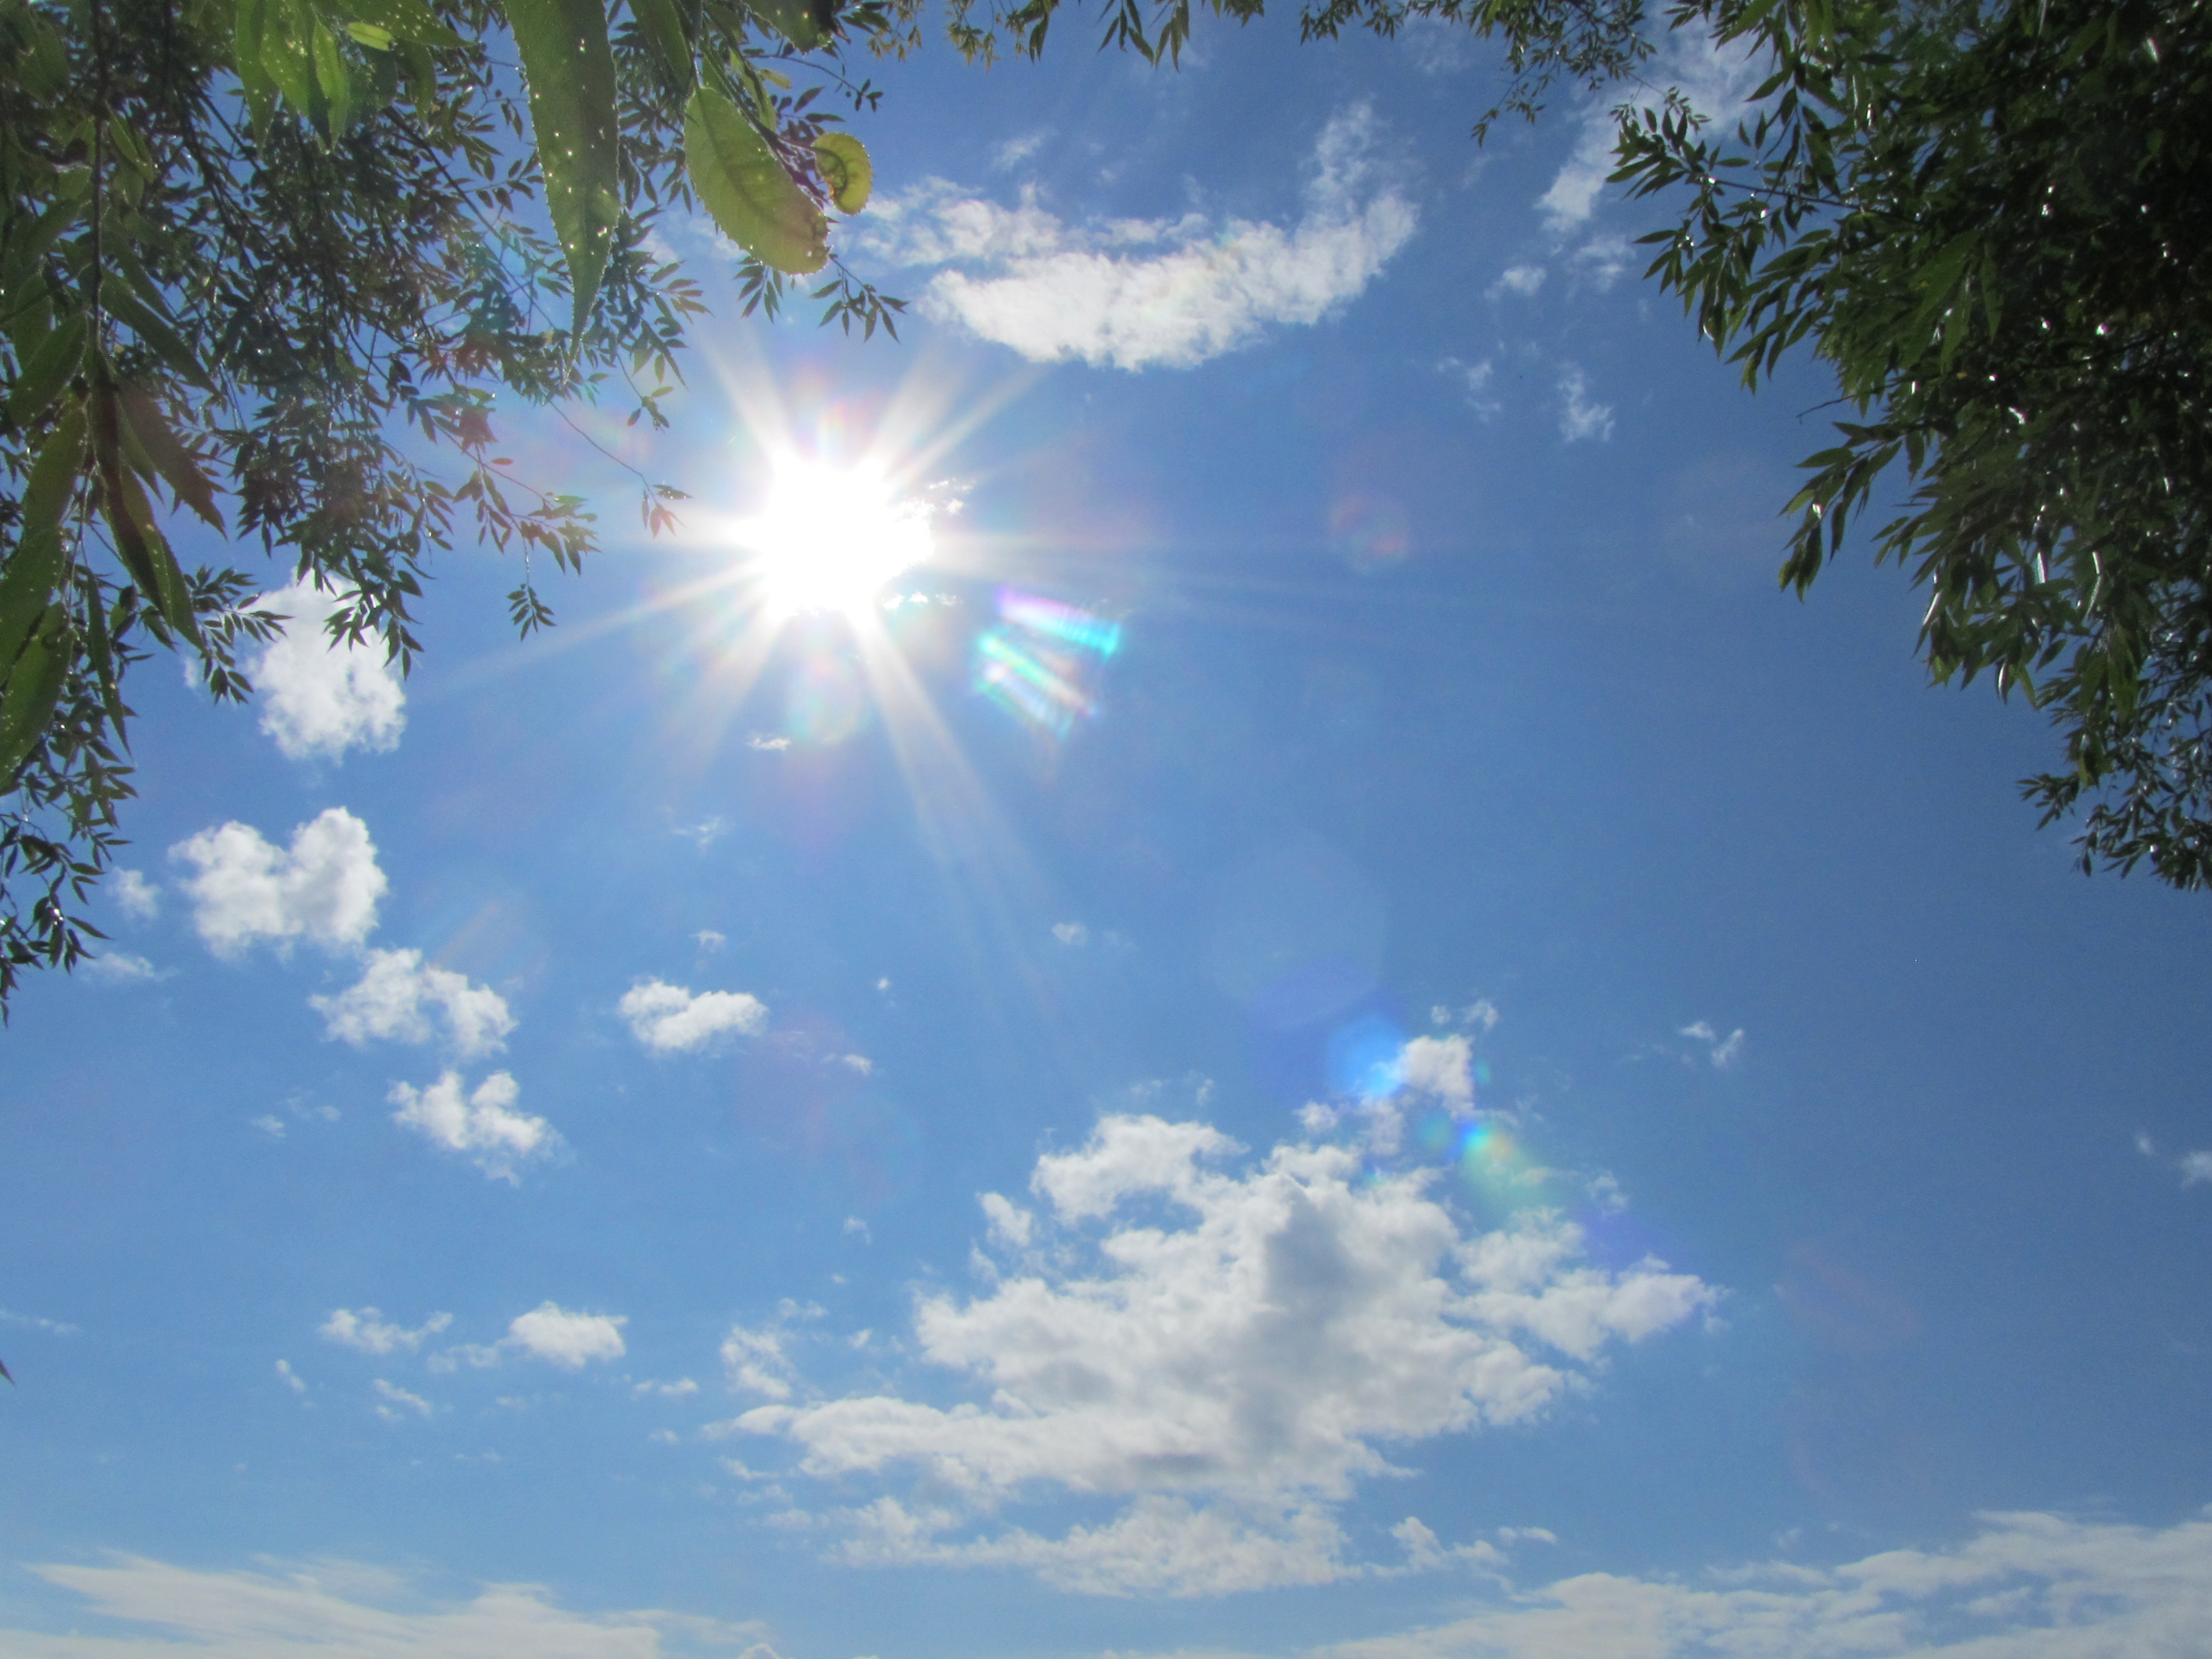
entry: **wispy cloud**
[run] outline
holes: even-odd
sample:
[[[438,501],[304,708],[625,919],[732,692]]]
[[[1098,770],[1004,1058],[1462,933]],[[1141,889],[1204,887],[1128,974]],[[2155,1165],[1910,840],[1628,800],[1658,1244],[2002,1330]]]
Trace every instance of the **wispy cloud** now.
[[[878,259],[908,269],[939,267],[921,297],[922,312],[1043,362],[1072,359],[1122,368],[1188,368],[1255,341],[1269,325],[1315,324],[1358,295],[1414,234],[1419,213],[1377,152],[1379,122],[1363,104],[1339,112],[1327,125],[1317,144],[1303,216],[1291,227],[1231,219],[1218,224],[1196,213],[1177,219],[1070,225],[1044,208],[1032,189],[1008,209],[939,179],[873,206],[854,243]]]
[[[1560,430],[1563,440],[1571,443],[1593,439],[1601,442],[1610,440],[1615,422],[1612,405],[1597,403],[1589,397],[1586,376],[1580,367],[1570,364],[1563,370],[1557,386],[1561,402]]]
[[[655,1655],[715,1653],[738,1659],[779,1659],[763,1626],[656,1611],[583,1613],[562,1609],[538,1585],[489,1584],[457,1597],[376,1566],[325,1559],[256,1571],[200,1571],[122,1555],[100,1565],[49,1565],[29,1569],[47,1583],[82,1598],[90,1613],[138,1629],[79,1635],[0,1630],[0,1644],[14,1659],[173,1659],[179,1652],[220,1653],[230,1659],[479,1659],[528,1655],[541,1659],[644,1659]]]
[[[421,1326],[411,1329],[384,1320],[378,1308],[370,1305],[357,1311],[342,1308],[332,1310],[316,1334],[329,1341],[362,1352],[380,1355],[418,1350],[425,1340],[447,1328],[453,1322],[450,1312],[431,1313]]]

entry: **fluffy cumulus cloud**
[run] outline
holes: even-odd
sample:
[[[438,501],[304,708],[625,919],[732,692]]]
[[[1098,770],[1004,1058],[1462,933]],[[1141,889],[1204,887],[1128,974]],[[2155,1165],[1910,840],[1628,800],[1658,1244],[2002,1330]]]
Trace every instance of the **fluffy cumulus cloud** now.
[[[309,580],[259,597],[252,603],[289,618],[278,637],[245,660],[263,708],[259,725],[289,759],[337,759],[352,747],[388,751],[397,744],[404,723],[404,693],[398,674],[380,647],[366,643],[332,644],[325,623],[347,596],[320,591]]]
[[[29,1569],[47,1583],[82,1600],[85,1611],[124,1627],[93,1635],[0,1629],[0,1649],[15,1659],[168,1659],[181,1653],[220,1653],[228,1659],[645,1659],[713,1654],[726,1659],[779,1659],[759,1626],[656,1611],[581,1613],[562,1608],[538,1585],[492,1584],[454,1598],[376,1566],[326,1559],[258,1571],[205,1571],[125,1555],[97,1565],[56,1565]]]
[[[589,1361],[621,1358],[627,1350],[621,1331],[628,1321],[625,1316],[590,1314],[565,1310],[550,1300],[512,1321],[505,1343],[525,1354],[569,1370],[580,1369]]]
[[[1333,1510],[1362,1478],[1391,1472],[1383,1446],[1531,1419],[1577,1388],[1607,1349],[1684,1324],[1716,1300],[1701,1281],[1650,1259],[1616,1273],[1588,1264],[1575,1226],[1544,1212],[1502,1231],[1468,1235],[1421,1174],[1364,1181],[1360,1152],[1344,1146],[1287,1144],[1243,1171],[1221,1166],[1242,1150],[1211,1126],[1143,1116],[1108,1117],[1081,1149],[1040,1159],[1030,1183],[1040,1212],[985,1200],[994,1241],[1018,1249],[986,1296],[927,1295],[916,1308],[915,1343],[924,1358],[966,1378],[988,1402],[945,1408],[890,1395],[760,1404],[737,1419],[738,1428],[790,1442],[805,1474],[830,1478],[911,1471],[939,1506],[912,1510],[888,1496],[861,1515],[847,1549],[858,1559],[1022,1564],[1063,1587],[1092,1591],[1200,1594],[1376,1571],[1350,1561]],[[963,1537],[969,1522],[1034,1483],[1130,1500],[1111,1522],[1052,1539],[1018,1530]]]
[[[472,984],[461,974],[425,963],[418,950],[368,951],[361,981],[339,995],[310,997],[310,1006],[325,1017],[327,1035],[359,1046],[375,1037],[422,1044],[437,1035],[432,1015],[437,1015],[456,1054],[464,1059],[477,1058],[501,1048],[514,1023],[505,1000],[488,987]]]
[[[276,848],[251,826],[234,822],[201,832],[169,849],[171,859],[193,871],[180,884],[193,905],[195,927],[210,948],[221,956],[236,956],[258,941],[270,941],[283,951],[301,939],[332,951],[358,946],[375,925],[377,907],[387,887],[365,823],[342,808],[332,807],[294,830],[288,848]]]
[[[1358,295],[1413,234],[1419,215],[1377,154],[1378,123],[1364,104],[1336,114],[1325,127],[1317,146],[1302,218],[1290,227],[1233,219],[1217,223],[1197,213],[1177,219],[1071,226],[1044,209],[1029,191],[1012,209],[975,198],[940,179],[872,206],[860,245],[884,262],[911,268],[939,267],[923,291],[921,309],[1038,362],[1073,359],[1122,368],[1188,368],[1254,342],[1269,325],[1313,325]]]
[[[726,1034],[754,1034],[764,1026],[769,1011],[758,1000],[744,993],[714,992],[694,994],[687,988],[650,979],[639,981],[619,1000],[618,1011],[638,1041],[653,1054],[700,1051]]]
[[[510,1073],[493,1073],[471,1094],[460,1073],[448,1069],[432,1084],[419,1089],[403,1082],[394,1085],[387,1098],[398,1108],[393,1121],[422,1134],[435,1145],[467,1156],[490,1177],[517,1183],[519,1165],[550,1154],[562,1144],[559,1136],[544,1120],[514,1109],[520,1090]]]

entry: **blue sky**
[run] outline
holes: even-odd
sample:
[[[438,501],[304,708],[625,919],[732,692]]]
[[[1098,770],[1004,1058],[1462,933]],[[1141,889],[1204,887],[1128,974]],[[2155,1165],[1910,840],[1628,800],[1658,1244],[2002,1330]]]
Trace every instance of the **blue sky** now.
[[[1472,147],[1488,60],[1444,32],[1301,49],[1287,19],[1201,29],[1178,75],[1102,57],[1070,26],[1042,64],[976,71],[934,50],[883,74],[876,204],[846,232],[855,264],[916,305],[899,345],[717,315],[699,331],[674,429],[649,441],[586,413],[579,423],[691,496],[678,535],[643,538],[625,478],[557,422],[508,414],[518,471],[599,496],[605,551],[553,589],[561,625],[524,644],[506,629],[501,557],[455,554],[422,608],[425,657],[405,684],[300,632],[259,666],[257,706],[217,711],[161,663],[142,670],[128,870],[100,900],[107,960],[21,992],[6,1042],[0,1402],[0,1653],[48,1656],[751,1654],[757,1659],[1218,1654],[1364,1659],[2198,1653],[2212,1613],[2203,899],[2075,871],[2015,796],[2052,750],[2031,711],[1924,685],[1906,580],[1847,556],[1802,604],[1775,593],[1780,507],[1830,394],[1803,364],[1753,398],[1698,343],[1629,246],[1660,211],[1616,199],[1576,109]],[[787,615],[799,461],[831,470],[819,496],[922,556],[851,610]],[[726,279],[708,231],[674,226],[670,246]],[[1726,66],[1672,65],[1722,108]]]

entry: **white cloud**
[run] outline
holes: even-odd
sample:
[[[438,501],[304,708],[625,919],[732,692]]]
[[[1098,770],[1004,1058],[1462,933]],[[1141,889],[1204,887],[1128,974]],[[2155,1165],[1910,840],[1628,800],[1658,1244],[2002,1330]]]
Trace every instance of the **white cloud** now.
[[[1486,297],[1495,298],[1506,293],[1522,297],[1532,296],[1541,288],[1547,273],[1543,264],[1525,264],[1508,267],[1487,292]]]
[[[1089,937],[1088,928],[1083,923],[1072,921],[1053,924],[1051,930],[1054,936],[1063,945],[1079,947],[1087,944]]]
[[[788,736],[765,737],[759,734],[753,734],[747,738],[747,746],[750,749],[765,752],[781,752],[791,748],[793,740]]]
[[[468,1155],[489,1176],[516,1183],[516,1165],[535,1157],[550,1155],[562,1142],[545,1120],[513,1110],[520,1089],[509,1073],[494,1072],[471,1094],[465,1094],[465,1083],[459,1073],[448,1069],[433,1083],[419,1090],[404,1083],[395,1084],[386,1098],[399,1109],[393,1121],[417,1131],[439,1146]]]
[[[1303,218],[1291,228],[1233,219],[1217,226],[1201,216],[1071,227],[1040,206],[1032,189],[1011,210],[965,194],[941,179],[872,206],[859,246],[887,263],[908,267],[949,266],[928,281],[921,309],[1040,362],[1071,359],[1123,368],[1188,368],[1250,343],[1270,324],[1313,325],[1358,295],[1413,234],[1419,214],[1374,155],[1378,124],[1364,104],[1336,113],[1320,135]]]
[[[423,1398],[380,1378],[374,1381],[374,1389],[379,1402],[375,1407],[376,1413],[388,1421],[404,1421],[410,1411],[420,1418],[432,1415],[434,1407]]]
[[[2179,1164],[2185,1188],[2203,1183],[2212,1182],[2212,1151],[2195,1151],[2184,1155]]]
[[[124,952],[108,952],[86,960],[83,971],[91,978],[108,984],[127,984],[155,982],[170,977],[173,970],[160,969],[149,958]]]
[[[696,933],[693,937],[702,952],[717,951],[726,946],[726,935],[712,929],[702,929]]]
[[[381,647],[364,641],[333,646],[325,623],[349,595],[321,592],[309,579],[260,596],[252,602],[291,618],[275,641],[242,661],[264,706],[259,725],[289,759],[337,759],[352,746],[382,751],[395,748],[404,726],[404,694],[398,672]]]
[[[617,1008],[638,1042],[657,1054],[697,1051],[724,1033],[755,1034],[764,1025],[769,1011],[757,998],[744,993],[710,992],[695,994],[687,988],[652,979],[638,981],[622,998]]]
[[[271,939],[282,951],[300,938],[331,950],[358,946],[375,925],[377,906],[387,886],[365,825],[344,809],[333,807],[295,830],[288,849],[279,850],[248,825],[234,822],[203,831],[171,848],[169,856],[197,871],[181,884],[195,906],[195,925],[203,939],[218,956],[234,957],[257,940]]]
[[[1581,368],[1570,364],[1563,372],[1557,386],[1562,403],[1560,429],[1563,439],[1570,443],[1594,438],[1600,441],[1609,441],[1615,423],[1612,406],[1595,403],[1588,397],[1587,380]]]
[[[1743,46],[1717,49],[1708,31],[1692,25],[1668,30],[1658,60],[1638,78],[1653,91],[1646,103],[1627,100],[1631,118],[1639,118],[1644,108],[1656,106],[1665,87],[1682,89],[1696,109],[1711,118],[1716,134],[1729,133],[1748,108],[1748,97],[1763,77],[1759,60]],[[1608,88],[1584,108],[1576,147],[1536,205],[1554,238],[1563,238],[1590,219],[1607,179],[1614,167],[1619,124],[1613,110],[1624,101],[1619,89]]]
[[[275,1370],[281,1380],[297,1395],[304,1395],[308,1390],[308,1386],[295,1371],[287,1360],[280,1358],[275,1362]]]
[[[628,1322],[625,1316],[588,1314],[564,1310],[550,1300],[511,1321],[508,1337],[502,1343],[567,1370],[580,1370],[587,1361],[618,1358],[627,1352],[620,1328]]]
[[[1589,1572],[1510,1596],[1447,1624],[1310,1650],[1309,1659],[1696,1659],[1723,1653],[1769,1659],[1829,1659],[1848,1654],[1919,1659],[2198,1659],[2212,1622],[2212,1520],[2200,1516],[2161,1530],[2026,1513],[1984,1516],[1978,1534],[1953,1549],[1895,1549],[1829,1569],[1777,1562],[1710,1572],[1688,1583]]]
[[[1010,171],[1037,153],[1050,136],[1049,130],[1041,130],[1006,140],[994,153],[991,164],[994,171]]]
[[[803,1402],[780,1342],[772,1399],[737,1419],[742,1429],[795,1443],[805,1474],[832,1478],[908,1468],[967,1507],[936,1515],[879,1507],[851,1540],[866,1558],[1018,1562],[1069,1588],[1194,1594],[1370,1571],[1345,1565],[1330,1505],[1347,1498],[1358,1479],[1390,1472],[1382,1447],[1532,1418],[1574,1389],[1606,1349],[1684,1322],[1717,1298],[1701,1281],[1650,1259],[1616,1274],[1582,1261],[1579,1230],[1554,1214],[1537,1213],[1504,1231],[1465,1236],[1423,1173],[1364,1181],[1357,1149],[1286,1144],[1241,1175],[1205,1167],[1242,1149],[1209,1126],[1124,1115],[1105,1119],[1084,1148],[1040,1158],[1030,1185],[1048,1211],[1028,1224],[1036,1252],[976,1299],[925,1295],[915,1311],[915,1340],[924,1359],[966,1377],[989,1401],[944,1409],[889,1395]],[[1033,1482],[1134,1499],[1112,1523],[1048,1541],[1019,1531],[964,1540],[941,1535]],[[995,1234],[1023,1234],[1012,1202],[984,1200]]]
[[[514,1022],[503,998],[486,986],[473,985],[461,974],[424,963],[419,950],[370,951],[361,981],[337,996],[310,996],[309,1005],[325,1018],[326,1035],[360,1046],[374,1037],[414,1043],[429,1042],[434,1034],[429,1014],[434,1010],[442,1013],[453,1050],[463,1059],[477,1058],[501,1048]]]
[[[117,871],[108,889],[125,914],[135,920],[151,921],[159,915],[161,890],[137,869],[123,869]]]
[[[1396,1065],[1403,1088],[1428,1094],[1458,1109],[1472,1110],[1474,1100],[1470,1039],[1465,1035],[1456,1034],[1443,1037],[1416,1036],[1406,1043]]]
[[[83,1598],[89,1613],[143,1629],[66,1635],[9,1629],[0,1632],[0,1644],[13,1659],[176,1659],[179,1654],[219,1653],[228,1659],[652,1659],[657,1655],[713,1652],[739,1659],[778,1659],[758,1626],[656,1611],[580,1613],[561,1608],[536,1584],[490,1584],[457,1598],[377,1566],[325,1559],[254,1572],[199,1571],[119,1555],[100,1565],[47,1565],[29,1569],[49,1583]]]
[[[1677,1034],[1706,1044],[1709,1061],[1717,1070],[1730,1070],[1741,1059],[1747,1042],[1746,1032],[1741,1028],[1734,1030],[1723,1039],[1709,1022],[1700,1020],[1678,1030]]]
[[[402,1350],[417,1352],[424,1340],[445,1330],[452,1322],[451,1313],[433,1312],[420,1327],[411,1329],[384,1321],[378,1309],[371,1305],[356,1311],[341,1308],[332,1311],[316,1333],[327,1340],[367,1352],[382,1355]]]
[[[784,1332],[779,1328],[749,1328],[739,1324],[732,1327],[721,1346],[720,1353],[727,1384],[732,1390],[755,1393],[776,1401],[791,1398],[798,1375],[784,1350]]]
[[[1015,1205],[998,1193],[986,1193],[979,1195],[979,1202],[985,1213],[992,1237],[1005,1246],[1019,1251],[1031,1247],[1036,1218],[1032,1212]]]

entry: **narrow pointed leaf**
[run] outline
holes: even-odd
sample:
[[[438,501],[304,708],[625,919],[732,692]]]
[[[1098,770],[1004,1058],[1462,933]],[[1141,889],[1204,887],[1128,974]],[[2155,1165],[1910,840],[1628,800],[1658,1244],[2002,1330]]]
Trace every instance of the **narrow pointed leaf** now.
[[[686,124],[686,155],[693,187],[717,223],[739,246],[774,270],[802,276],[819,270],[828,262],[827,222],[735,104],[713,88],[702,87],[692,96]]]
[[[65,684],[72,655],[68,612],[61,605],[46,605],[38,624],[7,667],[4,690],[0,690],[0,793],[12,790],[21,767],[49,726]]]
[[[40,414],[58,397],[82,365],[88,331],[86,319],[80,313],[65,316],[26,361],[7,404],[9,420],[19,428],[31,426]]]
[[[685,26],[685,11],[678,0],[630,0],[631,10],[660,70],[664,82],[673,91],[688,95],[696,82],[694,40]]]
[[[621,216],[615,71],[603,0],[507,0],[507,11],[522,64],[549,210],[568,264],[574,297],[574,331],[580,334],[588,320]]]
[[[220,532],[225,524],[216,503],[214,486],[163,416],[152,396],[137,388],[126,388],[120,393],[119,404],[126,444],[135,443],[145,463],[141,472],[167,483],[180,503],[187,505],[204,521]]]
[[[70,408],[42,446],[31,467],[21,499],[21,529],[16,545],[0,575],[0,662],[12,661],[62,581],[66,567],[61,530],[83,458],[85,426],[82,406]]]

